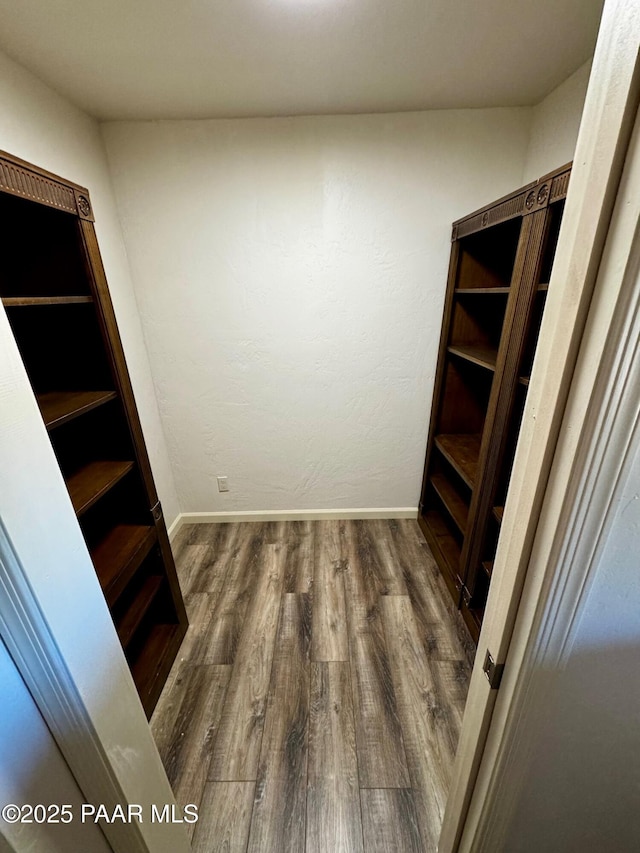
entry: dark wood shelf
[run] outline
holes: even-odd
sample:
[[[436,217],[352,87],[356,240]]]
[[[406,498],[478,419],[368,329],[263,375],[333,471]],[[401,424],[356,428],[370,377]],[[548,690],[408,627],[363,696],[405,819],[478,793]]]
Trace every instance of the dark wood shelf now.
[[[73,506],[78,516],[84,513],[93,505],[133,468],[134,463],[130,461],[94,461],[85,466],[71,476],[67,481],[67,486]]]
[[[76,304],[92,303],[94,299],[90,296],[43,296],[37,297],[22,296],[20,297],[3,297],[2,302],[5,307],[34,306],[46,306]]]
[[[449,514],[457,526],[463,534],[465,533],[468,519],[469,508],[465,501],[459,496],[454,487],[443,474],[434,474],[430,479],[432,485]]]
[[[125,614],[116,626],[119,639],[122,646],[126,649],[152,603],[163,581],[163,577],[159,575],[151,575],[144,582]]]
[[[489,592],[512,469],[548,294],[571,169],[570,163],[453,223],[452,242],[418,520],[456,608],[460,611],[472,638],[477,642]]]
[[[5,247],[0,295],[17,346],[38,401],[41,414],[92,560],[96,575],[128,661],[136,666],[135,681],[141,687],[144,710],[150,716],[189,624],[138,414],[96,235],[89,190],[0,151],[0,171],[11,179],[0,183],[0,212]],[[90,641],[87,646],[88,663],[101,668],[100,651]]]
[[[458,344],[448,346],[449,353],[489,370],[495,371],[497,359],[497,350],[491,347],[478,344]]]
[[[477,434],[440,434],[435,437],[435,445],[441,453],[468,486],[472,489],[475,482],[480,451],[481,436]]]
[[[454,292],[458,295],[508,295],[510,292],[510,286],[505,286],[503,287],[490,287],[468,288],[456,288]]]
[[[135,656],[129,659],[132,675],[144,708],[148,715],[155,704],[165,681],[168,667],[175,657],[180,646],[184,632],[179,624],[158,623],[152,627],[144,643]]]
[[[116,391],[55,391],[37,395],[38,403],[47,429],[51,430],[116,398]]]
[[[115,526],[92,550],[91,554],[99,580],[109,607],[113,606],[157,540],[156,528],[148,526],[120,524]]]
[[[446,569],[443,575],[451,591],[455,594],[457,580],[459,573],[459,567],[461,552],[460,546],[448,528],[440,513],[434,510],[429,510],[421,516],[421,525],[430,547],[439,566]]]

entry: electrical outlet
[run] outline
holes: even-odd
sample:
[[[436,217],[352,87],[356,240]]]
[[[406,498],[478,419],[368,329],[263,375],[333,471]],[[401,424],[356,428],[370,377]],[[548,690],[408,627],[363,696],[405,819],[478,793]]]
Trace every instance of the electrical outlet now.
[[[218,476],[217,478],[218,488],[219,492],[225,492],[229,491],[228,478],[227,476]]]

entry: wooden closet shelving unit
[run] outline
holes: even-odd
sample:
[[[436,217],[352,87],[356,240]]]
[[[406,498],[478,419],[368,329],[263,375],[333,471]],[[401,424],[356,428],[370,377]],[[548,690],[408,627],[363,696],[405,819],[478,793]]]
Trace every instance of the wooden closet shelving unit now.
[[[451,255],[421,499],[418,519],[450,592],[475,642],[479,635],[489,587],[512,466],[570,175],[570,164],[453,223]]]
[[[187,620],[161,507],[158,500],[94,230],[92,210],[88,190],[0,152],[0,215],[3,225],[4,252],[0,270],[0,295],[28,374],[75,511],[145,711],[150,717],[187,628]],[[60,567],[60,595],[74,596]]]

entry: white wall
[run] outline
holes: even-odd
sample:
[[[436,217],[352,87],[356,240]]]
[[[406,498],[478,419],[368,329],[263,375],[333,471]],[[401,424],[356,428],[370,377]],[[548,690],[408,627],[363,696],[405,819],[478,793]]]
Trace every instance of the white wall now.
[[[103,146],[97,124],[24,69],[0,53],[0,148],[10,153],[87,187],[90,192],[96,218],[96,230],[135,393],[156,483],[168,525],[172,522],[180,511],[161,424],[129,270]]]
[[[384,115],[185,122],[107,123],[103,130],[161,412],[183,511],[261,510],[416,506],[419,494],[453,220],[520,185],[528,139],[530,110],[510,109]],[[215,475],[229,476],[230,493],[218,495]]]
[[[527,183],[536,179],[573,159],[591,67],[591,60],[582,66],[562,84],[555,89],[532,110],[532,125],[522,183]]]

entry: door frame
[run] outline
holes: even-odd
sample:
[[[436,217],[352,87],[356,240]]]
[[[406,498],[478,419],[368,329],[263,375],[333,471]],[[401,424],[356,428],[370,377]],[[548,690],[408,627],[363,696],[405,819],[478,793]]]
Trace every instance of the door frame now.
[[[593,563],[583,557],[603,533],[602,523],[585,530],[580,522],[598,506],[601,522],[615,503],[614,486],[620,457],[603,458],[615,448],[618,455],[634,424],[619,408],[612,420],[609,407],[625,387],[625,370],[612,374],[613,365],[628,363],[634,343],[622,326],[633,284],[623,273],[633,255],[636,236],[628,192],[629,175],[621,182],[627,153],[634,154],[637,140],[631,138],[640,98],[640,10],[634,0],[606,0],[578,138],[566,204],[505,510],[486,611],[476,656],[439,846],[439,853],[499,849],[484,846],[492,824],[488,816],[498,813],[498,791],[509,790],[508,747],[525,734],[517,724],[532,667],[539,666],[541,654],[558,653],[584,599]],[[500,690],[492,690],[482,669],[486,650],[505,668]],[[596,478],[592,468],[597,458],[602,463]]]

